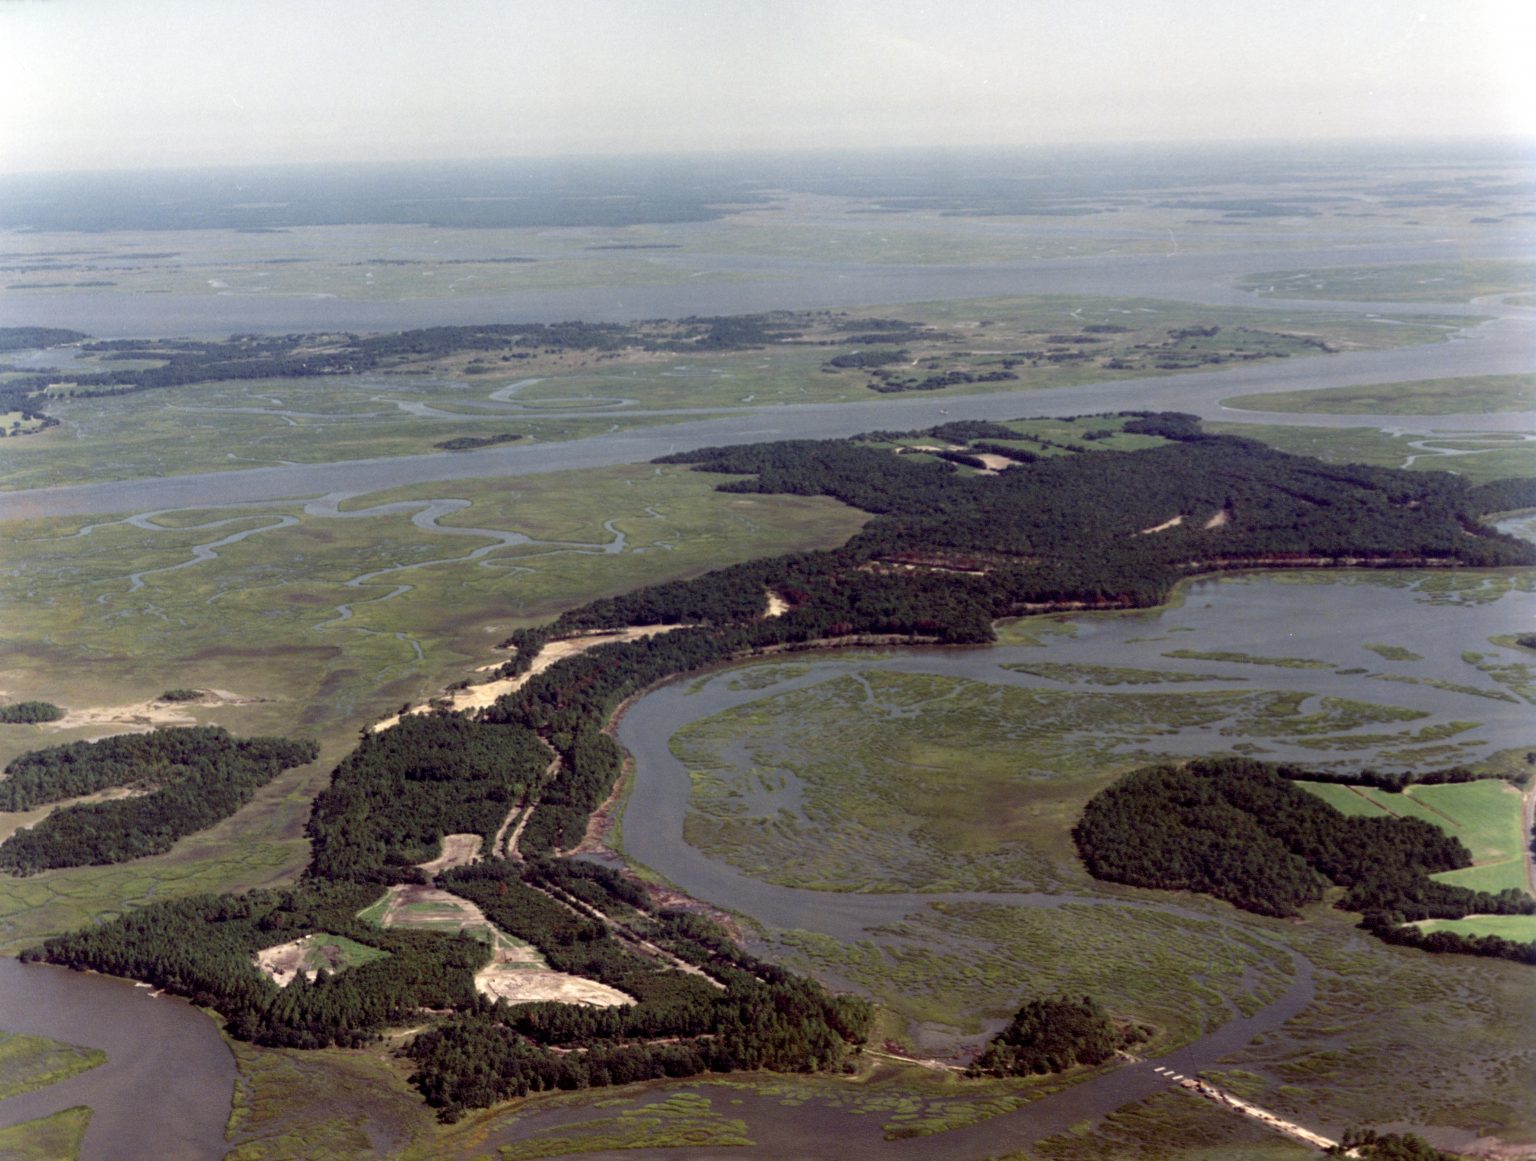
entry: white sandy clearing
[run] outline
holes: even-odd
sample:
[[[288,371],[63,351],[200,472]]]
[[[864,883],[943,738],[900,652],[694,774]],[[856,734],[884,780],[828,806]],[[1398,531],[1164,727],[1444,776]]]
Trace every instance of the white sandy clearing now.
[[[227,690],[200,690],[201,696],[195,701],[171,702],[155,699],[123,705],[90,707],[68,710],[61,719],[41,725],[54,732],[77,729],[107,727],[109,733],[101,735],[148,732],[162,727],[197,725],[197,719],[189,712],[192,707],[206,708],[255,704],[265,699],[244,696]]]
[[[280,987],[286,987],[302,970],[306,978],[312,982],[318,977],[318,967],[304,968],[310,947],[324,937],[318,934],[311,934],[300,939],[265,949],[256,953],[252,960],[257,967]]]
[[[1202,527],[1205,531],[1229,525],[1232,519],[1232,512],[1228,509],[1224,508],[1216,513],[1207,520]]]
[[[994,474],[1017,466],[1017,462],[1007,457],[994,453],[987,453],[971,452],[967,453],[985,464],[988,471]]]
[[[767,609],[764,615],[764,619],[773,619],[783,615],[789,611],[791,607],[787,600],[771,590],[766,592],[767,602]]]
[[[481,836],[476,834],[448,834],[441,839],[441,853],[436,859],[416,865],[431,876],[455,867],[470,865],[478,861],[483,840]]]
[[[390,900],[382,920],[382,926],[467,931],[488,934],[494,949],[492,962],[475,976],[477,990],[492,999],[505,998],[510,1002],[552,1001],[602,1006],[616,1006],[635,1002],[631,997],[607,985],[550,969],[536,948],[493,927],[476,904],[443,890],[415,885],[398,885],[390,888]]]
[[[606,1007],[627,1005],[635,1002],[632,997],[601,983],[549,969],[515,964],[493,963],[475,975],[476,990],[492,999],[504,998],[510,1003],[548,1001]]]
[[[1139,535],[1144,535],[1157,533],[1182,524],[1184,520],[1184,514],[1179,514],[1172,518],[1154,526],[1141,530]]]
[[[434,704],[443,705],[451,712],[490,707],[500,697],[515,691],[533,677],[561,661],[601,645],[638,640],[687,627],[683,625],[669,624],[665,625],[632,626],[621,630],[603,631],[552,641],[544,645],[528,670],[516,677],[492,681],[447,693],[423,705],[411,708],[407,714],[420,714],[432,712]],[[398,724],[402,715],[394,714],[372,725],[373,732],[389,729]],[[499,668],[500,663],[489,668]]]

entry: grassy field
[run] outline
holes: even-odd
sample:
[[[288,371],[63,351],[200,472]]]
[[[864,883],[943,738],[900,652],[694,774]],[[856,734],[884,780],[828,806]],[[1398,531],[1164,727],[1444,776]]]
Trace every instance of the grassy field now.
[[[1160,749],[1158,739],[1201,728],[1237,747],[1274,740],[1330,754],[1443,743],[1478,725],[1468,720],[1422,724],[1425,712],[1383,702],[1262,689],[1099,692],[1087,686],[1136,686],[1158,676],[1151,671],[1038,664],[1014,666],[1057,680],[1088,680],[1073,690],[1013,688],[942,676],[868,670],[759,700],[692,724],[673,737],[673,749],[693,778],[693,798],[684,833],[689,842],[749,873],[784,885],[826,890],[997,890],[1087,886],[1066,835],[1084,801],[1122,773],[1182,751]]]
[[[1527,1140],[1536,1119],[1536,1095],[1530,1087],[1524,1055],[1536,1033],[1536,987],[1528,967],[1497,961],[1433,956],[1383,945],[1353,928],[1353,916],[1319,911],[1280,935],[1320,968],[1318,1000],[1284,1028],[1229,1058],[1232,1063],[1263,1078],[1250,1097],[1264,1107],[1328,1131],[1355,1125],[1391,1122],[1475,1127],[1482,1133]]]
[[[1421,922],[1418,926],[1427,931],[1447,931],[1468,936],[1490,935],[1513,941],[1527,943],[1536,942],[1536,916],[1510,916],[1489,915],[1470,917],[1459,920],[1434,920]]]
[[[1153,1024],[1158,1031],[1149,1051],[1163,1053],[1228,1020],[1233,1009],[1251,1012],[1278,996],[1288,982],[1289,964],[1278,952],[1224,923],[1129,906],[1068,904],[1052,909],[981,903],[939,903],[855,945],[807,932],[775,932],[774,941],[788,962],[857,985],[906,1026],[894,1037],[931,1052],[956,1036],[977,1037],[985,1022],[1007,1020],[1026,996],[1069,992],[1090,994],[1114,1014]]]
[[[1316,1157],[1317,1151],[1281,1137],[1252,1120],[1221,1109],[1210,1102],[1180,1090],[1168,1090],[1124,1108],[1097,1125],[1084,1124],[1071,1131],[1040,1141],[1029,1154],[1040,1161],[1100,1161],[1109,1157],[1121,1161],[1161,1161],[1173,1157],[1186,1161],[1307,1161]]]
[[[1221,401],[1224,407],[1258,411],[1374,415],[1391,414],[1424,415],[1472,414],[1527,411],[1536,408],[1536,375],[1501,375],[1417,381],[1373,386],[1335,388],[1234,397]]]
[[[456,437],[518,434],[526,441],[558,441],[605,433],[620,424],[631,429],[671,421],[665,416],[584,417],[577,406],[565,406],[560,417],[547,416],[548,408],[475,411],[461,407],[465,400],[483,399],[494,384],[428,380],[319,378],[203,384],[97,398],[65,399],[45,406],[62,421],[56,428],[7,443],[0,487],[19,489],[85,482],[387,456],[440,454],[437,443]],[[165,454],[171,444],[178,450],[173,458]],[[424,408],[444,414],[412,413]]]
[[[1497,891],[1509,888],[1528,890],[1524,852],[1525,842],[1521,793],[1507,782],[1490,779],[1471,783],[1413,786],[1398,795],[1375,788],[1302,782],[1302,786],[1350,816],[1414,817],[1427,821],[1459,839],[1471,852],[1474,862],[1472,867],[1434,875],[1437,880],[1478,890]]]
[[[611,1149],[637,1149],[695,1147],[722,1148],[754,1144],[745,1122],[717,1110],[709,1095],[696,1090],[674,1091],[657,1099],[560,1127],[504,1147],[497,1153],[502,1161],[524,1161]]]
[[[231,1148],[226,1161],[297,1161],[320,1157],[356,1161],[395,1155],[434,1136],[434,1117],[405,1082],[406,1072],[384,1047],[368,1051],[263,1049],[230,1039],[239,1072],[226,1136]]]
[[[1469,261],[1352,267],[1331,267],[1321,270],[1290,270],[1256,274],[1243,279],[1241,285],[1273,297],[1367,301],[1417,302],[1465,302],[1488,295],[1528,292],[1536,285],[1536,262],[1508,260]]]

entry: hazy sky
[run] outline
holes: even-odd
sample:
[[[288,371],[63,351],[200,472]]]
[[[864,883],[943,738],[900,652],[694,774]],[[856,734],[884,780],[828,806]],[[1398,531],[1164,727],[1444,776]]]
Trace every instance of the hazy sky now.
[[[0,0],[0,172],[184,165],[768,148],[1317,137],[1536,135],[1536,2],[1526,0],[734,0]]]

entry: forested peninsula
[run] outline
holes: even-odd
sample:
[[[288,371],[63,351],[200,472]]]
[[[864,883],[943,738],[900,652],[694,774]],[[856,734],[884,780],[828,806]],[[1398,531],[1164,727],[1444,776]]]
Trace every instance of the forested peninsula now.
[[[1487,513],[1536,505],[1536,482],[1514,481],[1474,487],[1451,475],[1323,464],[1242,439],[1207,435],[1189,415],[1103,416],[1102,431],[1142,437],[1139,451],[1099,450],[1101,442],[1045,449],[1006,424],[972,423],[828,442],[788,442],[689,452],[665,460],[728,476],[722,491],[831,496],[871,514],[866,527],[841,548],[756,561],[594,602],[508,640],[517,652],[501,675],[526,673],[547,641],[597,630],[668,624],[674,632],[597,647],[553,665],[475,716],[419,714],[363,739],[316,802],[308,828],[313,857],[300,882],[284,890],[156,903],[29,951],[26,956],[148,980],[223,1012],[234,1034],[271,1045],[357,1044],[430,1008],[454,1012],[414,1041],[415,1085],[447,1117],[521,1093],[739,1068],[835,1069],[868,1032],[870,1007],[746,954],[709,921],[664,907],[620,875],[561,856],[581,841],[590,815],[613,791],[624,757],[606,727],[625,700],[675,675],[765,652],[870,641],[977,643],[992,640],[995,619],[1043,610],[1147,607],[1165,600],[1180,579],[1217,570],[1274,567],[1481,567],[1536,564],[1536,549],[1481,523]],[[481,836],[481,861],[437,875],[436,885],[476,904],[495,928],[533,944],[552,966],[612,985],[634,1002],[610,1008],[492,1002],[472,982],[493,949],[472,937],[378,927],[361,917],[390,885],[420,882],[447,833]],[[258,950],[315,933],[342,936],[387,953],[368,962],[279,987],[252,964]],[[1422,902],[1418,873],[1458,857],[1423,834],[1381,827],[1370,841],[1403,850],[1403,889],[1364,901],[1390,920]],[[1350,886],[1346,869],[1302,860],[1278,913],[1310,900],[1326,878]],[[519,807],[523,825],[515,848],[499,858],[493,846],[503,819]],[[1266,774],[1243,778],[1282,802]],[[1433,950],[1476,950],[1443,936]],[[1217,795],[1212,811],[1242,810]],[[1260,883],[1243,900],[1275,895]],[[785,611],[768,617],[771,594]]]

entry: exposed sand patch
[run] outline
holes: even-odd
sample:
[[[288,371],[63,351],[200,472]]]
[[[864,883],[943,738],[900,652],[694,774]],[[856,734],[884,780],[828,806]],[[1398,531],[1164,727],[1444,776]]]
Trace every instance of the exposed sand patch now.
[[[620,630],[605,630],[549,642],[542,648],[529,669],[517,677],[490,681],[464,689],[451,691],[423,705],[411,708],[407,714],[431,713],[435,705],[444,705],[451,712],[487,708],[500,697],[515,691],[533,677],[563,660],[604,644],[639,640],[689,626],[669,624],[665,625],[633,626]],[[399,723],[402,715],[394,714],[374,724],[372,729],[376,732],[392,728]],[[501,662],[497,664],[483,668],[499,668]]]
[[[347,963],[339,947],[327,943],[337,937],[317,933],[280,945],[262,950],[253,957],[254,964],[280,987],[287,987],[301,972],[311,983],[318,977],[319,969],[316,959],[323,961],[333,973],[345,969]]]
[[[1017,466],[1017,461],[995,453],[968,452],[970,455],[984,463],[989,474],[996,474]]]
[[[492,999],[504,998],[510,1003],[548,1001],[600,1007],[624,1006],[635,1002],[630,996],[601,983],[545,968],[494,963],[475,975],[476,990]]]
[[[513,1003],[545,1001],[587,1004],[593,1006],[616,1006],[635,1002],[630,996],[601,983],[550,969],[536,948],[495,928],[474,903],[443,890],[415,885],[398,885],[390,888],[390,898],[381,922],[384,927],[412,927],[466,932],[487,940],[493,948],[493,961],[475,976],[476,990],[492,999],[504,998]]]
[[[767,590],[767,609],[764,615],[764,619],[771,619],[779,617],[788,612],[791,607],[788,601],[773,591]]]
[[[165,727],[198,725],[197,719],[188,711],[194,707],[240,706],[259,703],[266,699],[245,696],[226,690],[200,690],[201,695],[196,701],[172,702],[155,699],[123,705],[68,709],[63,717],[53,722],[40,724],[54,732],[85,728],[108,727],[102,737],[124,733],[142,733]]]
[[[478,861],[483,839],[479,834],[451,834],[443,836],[441,843],[442,849],[440,855],[435,859],[418,865],[419,868],[434,876],[443,871],[459,866],[470,865]]]
[[[1154,526],[1141,530],[1139,535],[1145,535],[1160,532],[1181,525],[1184,520],[1184,514],[1179,514],[1172,518]]]
[[[1216,513],[1207,520],[1202,527],[1205,531],[1229,525],[1232,519],[1232,514],[1230,510],[1224,508]]]

